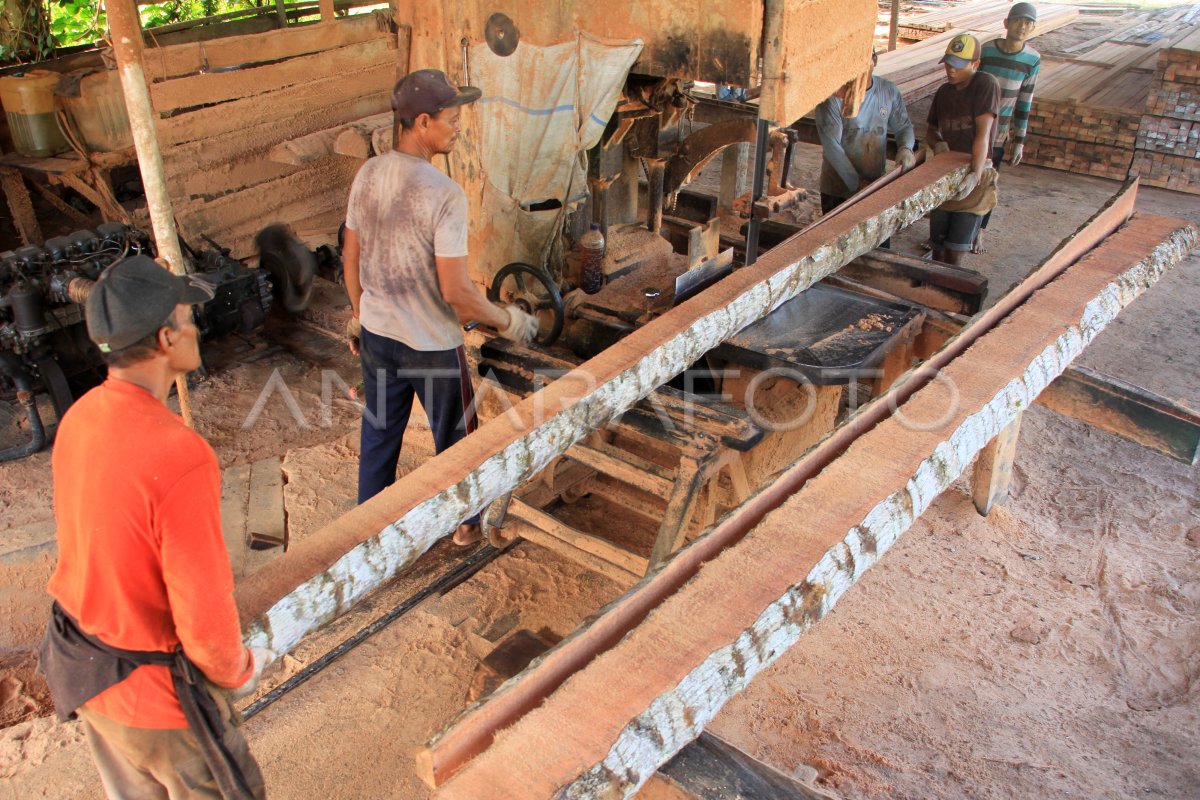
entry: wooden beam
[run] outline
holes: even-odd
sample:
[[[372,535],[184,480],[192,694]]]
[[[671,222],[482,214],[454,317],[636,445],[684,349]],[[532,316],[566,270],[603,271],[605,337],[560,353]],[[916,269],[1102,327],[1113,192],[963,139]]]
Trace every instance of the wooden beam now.
[[[484,751],[498,732],[544,702],[546,697],[629,633],[654,610],[698,574],[702,566],[742,539],[750,528],[839,456],[862,434],[887,419],[897,407],[1039,289],[1047,285],[1067,267],[1127,221],[1134,208],[1137,182],[1133,180],[1071,237],[1065,240],[1026,280],[956,334],[922,365],[921,370],[902,377],[887,393],[873,400],[769,484],[724,517],[718,528],[693,543],[642,584],[610,605],[606,613],[551,651],[517,681],[508,684],[482,704],[467,710],[454,724],[428,744],[432,773],[421,775],[437,786],[473,757]]]
[[[519,498],[513,497],[508,508],[508,518],[520,519],[576,549],[598,557],[616,565],[626,572],[640,576],[646,571],[647,560],[606,540],[578,530],[562,522],[547,512],[529,505]],[[528,538],[523,531],[521,535]]]
[[[368,151],[348,153],[338,147],[337,143],[346,131],[367,131],[365,148],[370,149],[370,132],[382,125],[392,125],[392,113],[388,111],[341,124],[282,142],[270,150],[269,157],[278,163],[293,164],[303,164],[322,159],[334,154],[355,155],[364,159],[369,155]]]
[[[201,43],[172,44],[153,48],[147,57],[146,74],[153,82],[194,74],[208,70],[222,70],[241,65],[277,61],[387,37],[388,33],[380,30],[377,20],[371,14],[345,18],[339,25],[331,27],[305,26],[238,36],[226,36]]]
[[[595,440],[590,444],[575,444],[566,455],[602,473],[613,477],[664,499],[671,494],[674,484],[674,477],[671,470],[616,447]]]
[[[891,0],[888,42],[887,50],[890,52],[896,50],[898,41],[898,33],[900,10],[901,0]]]
[[[217,73],[207,73],[174,79],[154,84],[151,90],[155,109],[162,116],[178,110],[219,104],[278,91],[288,87],[308,84],[316,76],[342,75],[367,69],[381,63],[394,62],[394,51],[389,40],[383,37],[335,49],[291,58],[281,62]]]
[[[637,795],[637,800],[779,800],[835,800],[835,795],[802,783],[706,731],[669,761],[655,777],[664,783],[660,794],[647,791],[649,784]]]
[[[906,400],[900,410],[858,438],[847,452],[812,477],[796,494],[764,515],[749,537],[704,563],[704,568],[619,641],[504,731],[504,735],[438,791],[439,800],[511,798],[628,798],[666,761],[698,735],[728,700],[777,659],[832,608],[848,588],[886,552],[983,447],[1017,416],[1121,311],[1196,246],[1200,231],[1188,221],[1138,215],[1095,250],[1011,312],[1003,326],[994,325],[930,382]],[[705,536],[711,537],[738,514],[737,510]],[[527,671],[504,688],[522,684],[532,672]]]
[[[723,341],[907,225],[911,225],[961,187],[967,168],[967,156],[948,152],[908,172],[856,205],[856,213],[836,215],[655,319],[490,422],[452,448],[428,460],[380,494],[295,545],[286,556],[265,567],[238,587],[239,610],[247,625],[246,640],[281,655],[291,650],[301,638],[338,616],[496,498],[530,479],[577,441],[611,421]]]
[[[972,482],[972,498],[977,511],[985,517],[989,514],[993,506],[1004,502],[1008,496],[1022,415],[1017,414],[1010,423],[993,438],[979,453],[974,466]]]
[[[1179,403],[1111,376],[1082,367],[1073,367],[1053,382],[1038,399],[1038,403],[1050,409],[1163,454],[1186,464],[1195,465],[1200,454],[1200,413]]]

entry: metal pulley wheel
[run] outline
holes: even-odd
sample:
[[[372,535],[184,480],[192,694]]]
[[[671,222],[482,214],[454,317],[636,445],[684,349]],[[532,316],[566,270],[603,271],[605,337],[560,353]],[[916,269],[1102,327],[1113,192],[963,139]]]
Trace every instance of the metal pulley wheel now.
[[[313,282],[316,272],[316,260],[314,254],[298,240],[291,228],[284,224],[276,223],[265,228],[255,237],[259,255],[259,266],[270,276],[273,293],[281,306],[288,314],[297,315],[306,310],[311,302],[313,290]],[[339,250],[341,242],[341,230],[339,230]]]
[[[539,334],[533,341],[542,346],[549,346],[557,340],[562,331],[565,317],[562,297],[556,283],[541,270],[529,264],[514,261],[497,272],[487,293],[488,300],[494,303],[514,304],[539,319]],[[549,315],[549,328],[545,323]]]

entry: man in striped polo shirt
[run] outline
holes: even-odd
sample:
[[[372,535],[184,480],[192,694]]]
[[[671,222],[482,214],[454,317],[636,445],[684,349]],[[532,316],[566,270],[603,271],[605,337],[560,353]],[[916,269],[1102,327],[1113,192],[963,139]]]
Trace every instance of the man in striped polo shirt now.
[[[1001,87],[1001,101],[996,134],[991,155],[992,166],[999,171],[1002,162],[1006,143],[1011,139],[1013,143],[1010,163],[1015,166],[1021,162],[1036,80],[1040,69],[1040,54],[1026,42],[1035,28],[1037,13],[1035,6],[1028,2],[1017,2],[1011,8],[1005,21],[1006,37],[983,44],[980,70],[994,76]],[[982,236],[976,239],[975,252],[982,252]],[[985,216],[981,227],[986,230],[991,213]]]

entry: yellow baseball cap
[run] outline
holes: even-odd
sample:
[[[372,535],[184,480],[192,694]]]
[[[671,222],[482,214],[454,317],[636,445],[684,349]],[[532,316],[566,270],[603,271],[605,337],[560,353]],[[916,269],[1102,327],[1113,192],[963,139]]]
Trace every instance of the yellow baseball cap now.
[[[980,44],[976,37],[970,34],[959,34],[950,40],[944,55],[939,63],[946,63],[957,69],[962,69],[980,58]]]

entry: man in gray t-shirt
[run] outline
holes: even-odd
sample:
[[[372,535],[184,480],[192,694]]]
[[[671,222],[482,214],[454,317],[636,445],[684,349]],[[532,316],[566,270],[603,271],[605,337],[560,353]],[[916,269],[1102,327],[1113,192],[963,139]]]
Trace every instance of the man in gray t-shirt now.
[[[424,407],[439,454],[474,429],[473,395],[460,324],[473,320],[496,329],[504,337],[524,344],[537,333],[537,320],[514,306],[500,307],[489,302],[470,279],[467,267],[468,246],[467,199],[462,188],[432,165],[433,156],[450,152],[458,138],[460,107],[481,97],[478,88],[452,86],[440,70],[418,70],[399,80],[392,93],[394,151],[367,160],[354,179],[348,204],[343,254],[345,280],[354,319],[360,322],[359,347],[364,379],[365,408],[361,431],[358,502],[362,503],[394,482],[403,436],[415,395]],[[466,545],[480,540],[478,517],[465,521],[455,533],[455,543]]]

